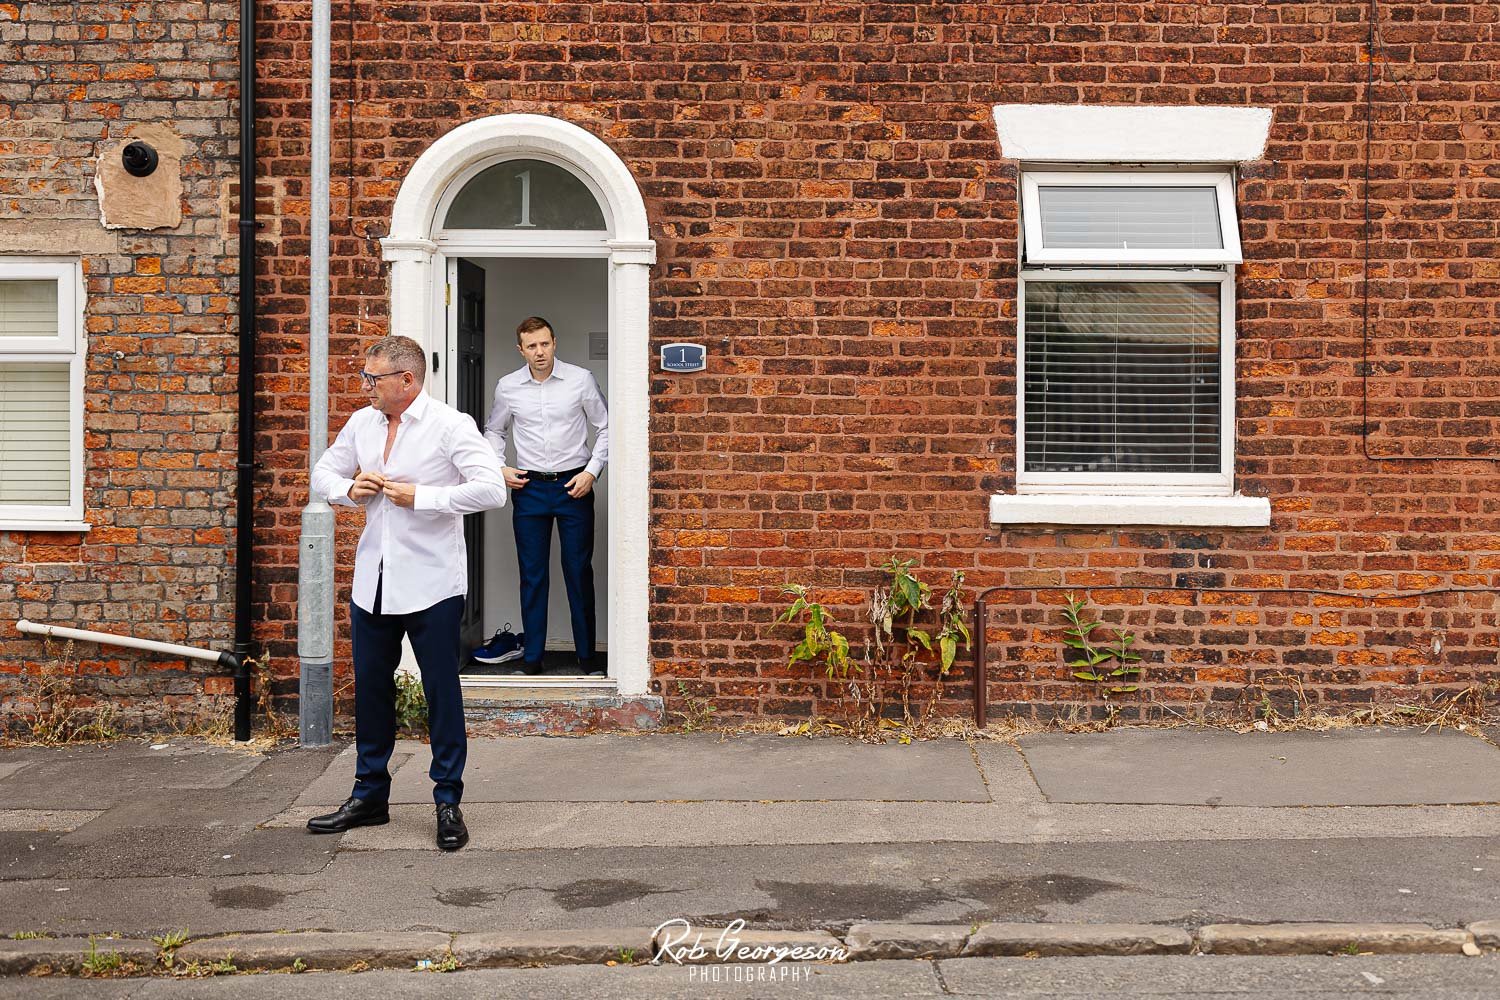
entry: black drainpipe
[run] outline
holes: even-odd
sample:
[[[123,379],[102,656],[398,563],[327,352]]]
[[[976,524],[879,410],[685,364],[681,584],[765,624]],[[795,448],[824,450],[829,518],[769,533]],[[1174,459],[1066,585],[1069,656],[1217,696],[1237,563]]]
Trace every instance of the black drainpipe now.
[[[250,738],[251,701],[249,663],[252,658],[252,582],[255,446],[254,391],[255,387],[256,265],[255,75],[255,0],[241,0],[239,29],[240,89],[239,168],[239,340],[235,606],[235,635],[233,653],[235,684],[235,740],[246,741]]]

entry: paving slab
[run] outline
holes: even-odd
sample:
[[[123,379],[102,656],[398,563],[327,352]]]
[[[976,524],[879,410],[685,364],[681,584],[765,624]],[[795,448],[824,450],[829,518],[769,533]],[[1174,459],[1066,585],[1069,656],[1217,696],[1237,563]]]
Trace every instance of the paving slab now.
[[[465,773],[464,804],[491,802],[753,801],[911,801],[988,802],[989,794],[968,746],[960,741],[922,742],[904,746],[894,742],[878,746],[836,739],[803,740],[771,735],[664,734],[610,735],[575,739],[539,736],[471,739]],[[431,804],[430,749],[421,743],[402,741],[396,750],[409,756],[393,771],[392,804]],[[340,804],[348,796],[354,773],[354,755],[347,750],[297,800],[297,806]]]
[[[1232,1000],[1330,1000],[1357,997],[1378,997],[1382,1000],[1494,1000],[1496,976],[1500,976],[1500,957],[1469,959],[1432,955],[1400,956],[1316,956],[1280,958],[1165,956],[1059,958],[1037,961],[973,958],[947,959],[936,964],[947,996],[1041,1000],[1133,997]]]
[[[1017,747],[1009,743],[982,741],[973,744],[972,752],[978,763],[991,799],[996,803],[1008,805],[1045,803],[1045,799],[1024,757]]]
[[[1385,729],[1265,734],[1172,730],[1125,730],[1093,734],[1041,734],[1020,740],[1026,760],[1048,800],[1058,803],[1171,804],[1223,806],[1333,806],[1432,805],[1500,802],[1500,749],[1464,733]]]
[[[47,1000],[174,1000],[188,997],[199,1000],[322,1000],[347,994],[377,1000],[529,1000],[576,997],[591,1000],[703,1000],[707,998],[756,998],[809,997],[867,1000],[946,996],[930,962],[866,962],[853,965],[773,966],[743,965],[677,967],[572,965],[530,969],[486,969],[437,974],[402,971],[373,971],[352,975],[317,971],[296,975],[259,975],[218,977],[188,983],[159,980],[134,980],[129,991],[118,991],[118,984],[71,980],[74,990],[39,993]]]
[[[163,790],[209,790],[229,787],[259,767],[265,758],[244,750],[216,747],[197,741],[165,744],[158,751],[143,743],[123,742],[31,750],[27,766],[0,780],[0,809],[100,810]]]
[[[340,806],[350,795],[353,784],[357,751],[355,746],[350,745],[337,754],[318,777],[301,790],[295,800],[295,806],[318,806],[309,815],[324,811],[323,806]],[[388,766],[394,777],[416,753],[423,757],[418,770],[424,773],[430,763],[430,749],[419,741],[399,741]],[[430,791],[423,801],[431,801]]]

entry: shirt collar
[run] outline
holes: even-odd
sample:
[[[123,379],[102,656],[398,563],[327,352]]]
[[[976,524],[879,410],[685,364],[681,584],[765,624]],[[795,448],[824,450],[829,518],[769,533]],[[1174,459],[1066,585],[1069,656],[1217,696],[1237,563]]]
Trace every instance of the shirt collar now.
[[[424,389],[415,398],[412,402],[403,412],[400,419],[404,422],[408,420],[420,421],[425,416],[430,404],[430,398]]]
[[[567,364],[554,358],[553,369],[548,379],[556,378],[562,380],[566,380],[564,369]],[[543,383],[537,381],[533,375],[528,365],[521,370],[524,372],[525,380],[539,385]]]

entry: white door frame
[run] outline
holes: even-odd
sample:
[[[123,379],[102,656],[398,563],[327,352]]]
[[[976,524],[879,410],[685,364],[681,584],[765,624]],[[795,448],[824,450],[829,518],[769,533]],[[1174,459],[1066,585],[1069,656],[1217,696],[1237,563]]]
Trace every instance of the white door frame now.
[[[621,695],[646,695],[650,678],[648,607],[649,584],[649,267],[655,262],[655,245],[648,233],[644,202],[628,168],[604,142],[576,125],[543,115],[507,114],[470,121],[442,136],[413,164],[396,198],[390,233],[382,242],[384,260],[390,264],[391,332],[412,337],[452,368],[447,355],[446,259],[450,256],[501,257],[605,257],[610,261],[609,282],[610,492],[609,501],[608,670]],[[484,162],[536,155],[566,164],[598,194],[610,229],[591,238],[528,242],[507,234],[503,242],[475,242],[472,237],[449,239],[440,232],[439,209],[454,184]],[[447,396],[447,377],[434,379],[433,394]]]

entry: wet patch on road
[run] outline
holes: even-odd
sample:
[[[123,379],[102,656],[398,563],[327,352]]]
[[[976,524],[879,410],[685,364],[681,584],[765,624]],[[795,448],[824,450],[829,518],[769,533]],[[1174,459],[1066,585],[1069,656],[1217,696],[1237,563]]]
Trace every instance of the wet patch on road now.
[[[621,903],[632,902],[651,895],[680,891],[675,889],[662,889],[640,881],[616,879],[587,879],[567,883],[553,890],[553,899],[562,908],[570,911],[605,907]]]
[[[287,898],[288,893],[262,886],[244,885],[213,889],[210,895],[210,901],[216,908],[227,909],[268,910],[278,905]]]
[[[443,905],[466,908],[474,908],[483,907],[497,898],[497,893],[473,887],[461,887],[454,889],[436,893],[435,897],[437,901]]]
[[[1045,907],[1057,904],[1076,904],[1102,892],[1128,888],[1113,882],[1060,874],[1049,874],[1016,878],[992,877],[949,881],[935,880],[922,885],[812,883],[756,880],[755,887],[775,899],[773,904],[734,912],[705,914],[695,917],[693,922],[719,926],[741,918],[752,926],[803,929],[848,925],[859,922],[930,922],[926,915],[938,909],[947,914],[942,921],[1038,920],[1045,915]]]

